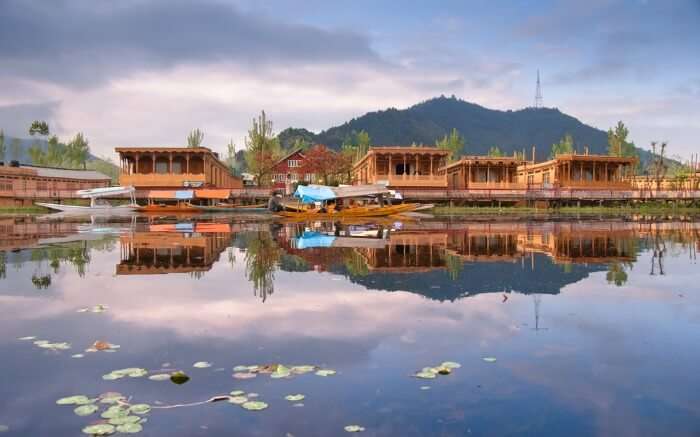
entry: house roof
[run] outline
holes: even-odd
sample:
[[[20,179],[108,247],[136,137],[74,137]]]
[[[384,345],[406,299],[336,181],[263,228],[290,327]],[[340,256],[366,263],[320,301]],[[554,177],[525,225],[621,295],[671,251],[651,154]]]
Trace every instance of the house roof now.
[[[212,154],[217,155],[217,153],[206,147],[170,147],[148,146],[140,146],[138,147],[116,147],[115,150],[118,153],[141,152],[141,153],[148,152],[156,153],[163,152],[192,153],[208,153]]]
[[[283,157],[278,160],[275,164],[275,166],[281,163],[297,153],[300,153],[303,157],[303,149],[299,148],[298,148],[293,151],[289,153]]]
[[[510,156],[499,157],[487,156],[464,156],[459,160],[446,166],[440,168],[439,171],[447,170],[464,165],[483,164],[502,165],[519,165],[525,162],[525,160]]]
[[[97,171],[91,170],[69,169],[23,165],[19,168],[35,171],[38,177],[44,177],[65,179],[88,180],[111,180],[111,177]]]

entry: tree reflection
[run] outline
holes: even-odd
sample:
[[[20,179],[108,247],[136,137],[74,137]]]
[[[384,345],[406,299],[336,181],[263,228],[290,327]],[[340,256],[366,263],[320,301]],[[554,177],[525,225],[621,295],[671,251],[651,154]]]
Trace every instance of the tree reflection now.
[[[274,273],[279,264],[282,253],[282,251],[270,232],[262,231],[247,233],[244,238],[246,242],[245,261],[246,266],[245,271],[247,280],[251,281],[253,285],[255,295],[261,297],[263,302],[274,292]]]
[[[344,265],[350,277],[363,277],[369,275],[369,268],[366,261],[361,254],[354,250],[349,250],[344,253],[343,260]]]
[[[464,264],[459,256],[447,253],[445,256],[446,268],[449,276],[452,281],[456,281],[458,278],[464,267]]]
[[[607,282],[615,285],[619,287],[624,285],[628,279],[628,275],[626,271],[626,265],[622,263],[618,262],[613,262],[608,265],[608,271],[606,275]],[[627,266],[631,267],[631,264]]]

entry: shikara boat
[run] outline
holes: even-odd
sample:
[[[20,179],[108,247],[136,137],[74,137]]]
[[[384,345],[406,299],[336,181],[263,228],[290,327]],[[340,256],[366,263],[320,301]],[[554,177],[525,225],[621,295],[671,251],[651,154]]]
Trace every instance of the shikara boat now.
[[[148,194],[148,204],[137,208],[137,211],[145,213],[198,213],[201,212],[190,203],[194,196],[193,190],[151,190]],[[174,201],[175,203],[166,203]]]
[[[152,203],[144,206],[140,206],[136,209],[138,212],[149,213],[200,213],[201,211],[192,205],[186,202],[181,202],[174,204],[170,204]]]
[[[206,212],[210,212],[247,213],[257,213],[268,212],[267,206],[263,204],[253,205],[229,205],[223,204],[221,205],[191,205],[195,208],[201,211]]]
[[[120,214],[132,212],[138,208],[134,198],[135,188],[130,187],[109,187],[81,190],[75,192],[81,198],[90,200],[90,206],[71,205],[37,202],[35,202],[36,205],[65,213],[74,214]],[[127,194],[130,198],[130,203],[122,205],[113,205],[103,198],[111,196],[126,196]]]
[[[314,220],[321,219],[326,220],[340,218],[373,217],[384,217],[414,211],[420,204],[405,204],[385,206],[377,206],[379,205],[350,207],[339,210],[329,209],[325,212],[321,209],[309,209],[301,211],[281,211],[276,214],[286,217],[304,220]]]

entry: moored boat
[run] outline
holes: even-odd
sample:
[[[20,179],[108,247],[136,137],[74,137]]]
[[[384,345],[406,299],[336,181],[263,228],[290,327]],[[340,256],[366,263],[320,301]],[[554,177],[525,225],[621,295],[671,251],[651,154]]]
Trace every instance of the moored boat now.
[[[130,186],[126,187],[109,187],[81,190],[75,192],[81,198],[90,200],[90,206],[58,204],[54,203],[35,202],[36,205],[44,207],[53,210],[71,214],[115,214],[128,213],[132,212],[138,208],[134,198],[135,188]],[[128,195],[131,203],[122,205],[113,205],[103,198],[111,196],[123,196]]]

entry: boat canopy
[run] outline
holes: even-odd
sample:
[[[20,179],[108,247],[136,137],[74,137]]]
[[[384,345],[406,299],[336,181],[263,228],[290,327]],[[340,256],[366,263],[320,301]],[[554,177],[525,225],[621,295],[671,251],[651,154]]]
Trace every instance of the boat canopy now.
[[[115,187],[105,187],[89,189],[80,190],[76,191],[77,195],[83,198],[95,198],[107,196],[113,196],[118,195],[131,194],[135,192],[135,188],[132,186],[117,186]]]
[[[318,232],[307,231],[297,238],[296,243],[296,249],[323,248],[332,247],[334,241],[336,237],[323,234]]]
[[[298,198],[304,203],[320,202],[334,199],[345,198],[364,197],[381,195],[391,193],[385,185],[377,184],[372,185],[358,185],[352,186],[334,187],[319,185],[299,185],[293,196]]]
[[[230,197],[231,191],[230,189],[197,189],[194,190],[196,198],[209,199],[227,199]]]
[[[153,199],[163,199],[184,200],[188,200],[193,198],[193,190],[151,190],[148,194],[148,198]]]

